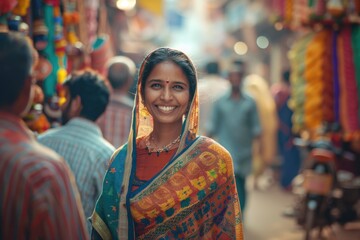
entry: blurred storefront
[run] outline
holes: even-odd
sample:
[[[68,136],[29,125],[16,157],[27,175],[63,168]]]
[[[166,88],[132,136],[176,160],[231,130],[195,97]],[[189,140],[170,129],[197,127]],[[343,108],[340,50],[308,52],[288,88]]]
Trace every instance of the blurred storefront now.
[[[4,32],[9,31],[18,31],[23,33],[31,41],[38,53],[38,61],[35,70],[35,76],[37,79],[36,96],[32,110],[25,119],[31,128],[37,132],[42,132],[54,125],[59,124],[61,115],[59,105],[63,100],[63,94],[61,86],[67,75],[74,71],[89,67],[101,73],[104,72],[105,61],[114,54],[114,50],[110,41],[106,7],[105,2],[98,0],[6,0],[0,1],[0,31]]]
[[[326,125],[336,124],[340,126],[341,135],[348,141],[359,142],[360,136],[360,124],[359,120],[360,114],[359,106],[360,88],[360,48],[360,1],[356,0],[351,1],[329,0],[304,1],[298,0],[272,0],[274,26],[286,28],[297,33],[297,37],[290,50],[288,56],[291,68],[292,97],[290,105],[294,112],[293,119],[294,126],[293,131],[297,133],[307,132],[309,138],[317,137],[319,129]]]
[[[52,124],[57,125],[60,115],[59,104],[62,100],[61,84],[72,71],[90,67],[102,73],[107,59],[114,55],[125,55],[130,57],[139,65],[145,54],[157,47],[164,46],[179,48],[189,54],[199,69],[199,74],[202,74],[201,68],[210,60],[218,60],[225,72],[229,61],[238,58],[246,59],[250,66],[249,73],[257,73],[263,77],[270,83],[278,81],[282,70],[289,66],[286,55],[292,41],[293,32],[287,28],[278,28],[268,21],[271,11],[269,7],[269,1],[259,0],[254,1],[246,0],[200,0],[196,1],[182,0],[49,0],[0,0],[0,31],[21,31],[30,38],[39,54],[39,61],[37,65],[38,91],[38,105],[34,105],[33,114],[29,116],[29,121],[35,121],[44,112],[50,123],[39,122],[35,130],[41,132]]]
[[[110,21],[116,40],[117,53],[131,55],[140,59],[147,52],[156,47],[163,46],[168,46],[182,49],[190,55],[197,65],[201,67],[207,62],[214,59],[219,60],[226,71],[227,63],[235,58],[245,58],[251,65],[250,73],[258,72],[270,82],[278,81],[282,70],[287,67],[286,53],[290,46],[292,32],[285,28],[277,29],[269,21],[269,14],[268,1],[258,0],[254,1],[240,0],[205,0],[193,1],[185,0],[181,1],[175,0],[155,0],[150,4],[146,1],[138,1],[132,10],[109,10],[114,13],[109,15],[117,16],[122,21]]]

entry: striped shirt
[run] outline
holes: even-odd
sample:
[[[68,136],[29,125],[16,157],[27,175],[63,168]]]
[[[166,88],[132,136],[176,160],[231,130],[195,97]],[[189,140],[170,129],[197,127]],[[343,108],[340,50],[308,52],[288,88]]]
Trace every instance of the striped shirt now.
[[[133,101],[128,97],[124,96],[112,95],[106,110],[104,114],[101,116],[97,122],[103,133],[105,138],[117,148],[127,142],[130,130],[132,117]]]
[[[80,197],[75,182],[74,177],[66,164],[61,157],[51,150],[46,148],[38,143],[23,121],[17,117],[1,112],[0,115],[0,184],[1,188],[0,195],[0,239],[89,239],[85,224],[85,218],[81,206]]]
[[[78,187],[80,192],[82,203],[86,217],[90,217],[94,209],[96,201],[102,190],[102,181],[107,168],[107,164],[115,149],[110,143],[103,138],[101,131],[95,123],[83,118],[73,118],[64,126],[49,130],[38,136],[39,142],[52,149],[62,156],[69,165],[75,176]],[[90,223],[88,221],[88,228],[90,232],[91,227]]]

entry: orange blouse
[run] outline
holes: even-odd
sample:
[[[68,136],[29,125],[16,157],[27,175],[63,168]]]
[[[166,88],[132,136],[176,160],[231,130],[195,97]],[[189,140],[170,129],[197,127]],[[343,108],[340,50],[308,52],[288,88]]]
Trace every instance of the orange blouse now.
[[[163,169],[165,165],[169,162],[171,158],[175,153],[177,149],[177,148],[172,149],[168,152],[161,152],[158,157],[156,152],[149,154],[146,148],[137,148],[136,151],[137,151],[136,166],[136,178],[141,181],[148,181]],[[133,186],[133,190],[134,190],[139,186]]]

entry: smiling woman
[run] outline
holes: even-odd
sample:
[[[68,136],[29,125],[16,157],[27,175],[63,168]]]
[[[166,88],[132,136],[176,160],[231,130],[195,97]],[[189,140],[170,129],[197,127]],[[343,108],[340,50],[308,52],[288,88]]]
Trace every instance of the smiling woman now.
[[[145,106],[153,117],[154,125],[154,131],[158,132],[157,140],[160,141],[161,133],[163,128],[176,129],[177,132],[174,131],[174,139],[180,135],[182,119],[188,108],[189,102],[189,81],[180,67],[171,61],[167,61],[157,64],[146,80],[143,99]],[[167,142],[158,142],[159,145],[163,145]],[[167,134],[163,137],[168,137]],[[167,141],[169,139],[162,139]]]
[[[232,160],[227,150],[212,139],[197,135],[198,125],[198,103],[196,70],[190,59],[182,52],[168,48],[159,48],[149,54],[144,60],[140,69],[132,126],[128,143],[118,149],[113,156],[107,173],[103,183],[103,191],[98,201],[94,212],[91,218],[93,227],[92,239],[243,239],[242,226],[242,220],[237,192],[235,187]]]

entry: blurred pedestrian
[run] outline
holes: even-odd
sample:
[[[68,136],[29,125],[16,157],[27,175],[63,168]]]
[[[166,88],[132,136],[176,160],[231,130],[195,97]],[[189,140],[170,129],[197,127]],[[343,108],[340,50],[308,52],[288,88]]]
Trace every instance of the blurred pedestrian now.
[[[33,94],[32,88],[35,83],[32,70],[33,59],[31,54],[34,50],[26,39],[18,33],[0,33],[0,79],[1,84],[0,93],[0,183],[1,187],[0,194],[0,239],[88,239],[85,223],[85,219],[74,177],[63,159],[53,151],[39,144],[34,136],[21,119],[31,107]]]
[[[272,85],[271,90],[275,100],[279,122],[278,135],[278,151],[281,158],[280,175],[280,185],[285,189],[290,190],[292,181],[299,172],[301,165],[301,159],[300,152],[297,146],[295,146],[293,142],[294,136],[292,132],[292,110],[289,108],[288,103],[290,96],[290,71],[284,71],[282,75],[281,81]]]
[[[277,136],[278,122],[275,102],[270,90],[270,86],[266,80],[260,76],[255,74],[251,74],[245,77],[243,85],[244,91],[248,92],[254,99],[257,105],[262,132],[258,140],[254,142],[253,149],[253,171],[254,189],[269,187],[272,182],[273,183],[274,178],[272,170],[270,167],[274,164],[277,150]]]
[[[177,50],[166,48],[159,48],[149,54],[144,60],[140,69],[137,92],[135,101],[136,105],[129,142],[118,150],[112,158],[112,162],[104,179],[103,191],[97,203],[95,211],[92,216],[93,231],[92,239],[220,239],[243,239],[240,207],[235,185],[232,161],[228,152],[220,145],[212,139],[197,135],[198,123],[198,102],[196,70],[190,59],[184,53]]]
[[[220,69],[220,65],[218,61],[214,60],[206,63],[205,68],[205,75],[200,78],[198,83],[200,112],[199,113],[199,134],[206,134],[205,124],[209,116],[209,112],[211,111],[212,104],[230,88],[230,84],[226,79],[221,76]]]
[[[54,150],[63,157],[69,165],[75,176],[80,193],[83,206],[86,217],[90,217],[94,209],[95,203],[102,189],[102,181],[106,170],[106,166],[108,161],[115,149],[110,143],[103,138],[100,128],[95,123],[99,116],[104,112],[109,100],[109,90],[104,81],[98,74],[89,70],[79,72],[75,72],[64,82],[63,86],[65,91],[66,101],[62,107],[62,120],[63,126],[51,129],[39,135],[38,139],[40,142]],[[90,221],[88,227],[90,232],[91,226]]]
[[[231,85],[231,89],[214,103],[210,117],[206,127],[208,136],[214,138],[229,151],[234,163],[234,168],[237,190],[239,195],[241,206],[243,214],[245,209],[247,196],[246,183],[246,179],[252,173],[253,144],[255,139],[259,138],[261,131],[258,112],[255,100],[249,95],[242,90],[242,83],[246,70],[246,63],[238,60],[232,64],[228,74],[228,79]]]
[[[110,101],[104,114],[99,119],[97,122],[103,133],[105,138],[117,148],[127,142],[130,129],[133,105],[133,99],[129,97],[129,90],[134,80],[136,69],[135,63],[130,58],[123,56],[118,56],[111,59],[108,63],[107,72],[108,72],[107,76],[112,88],[112,92],[110,96]]]

